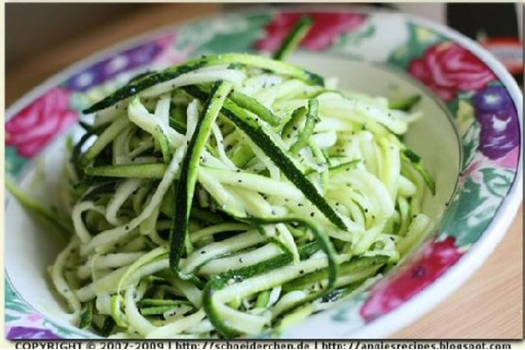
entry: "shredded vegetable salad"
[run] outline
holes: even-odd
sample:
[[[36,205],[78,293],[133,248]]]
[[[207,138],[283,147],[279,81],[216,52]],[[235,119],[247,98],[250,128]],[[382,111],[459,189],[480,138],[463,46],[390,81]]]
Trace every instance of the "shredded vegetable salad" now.
[[[284,61],[306,33],[312,22],[303,18],[272,59],[252,54],[229,53],[199,58],[161,71],[143,74],[84,111],[94,115],[94,123],[81,122],[86,134],[69,145],[70,155],[64,183],[63,213],[41,206],[10,183],[8,188],[26,207],[57,226],[67,244],[48,271],[56,291],[66,301],[77,325],[105,336],[127,338],[186,338],[255,336],[265,332],[273,334],[366,288],[402,259],[423,239],[433,223],[421,210],[423,196],[435,193],[435,184],[421,163],[421,159],[402,142],[403,134],[420,113],[414,110],[417,96],[396,102],[326,86],[322,77]]]

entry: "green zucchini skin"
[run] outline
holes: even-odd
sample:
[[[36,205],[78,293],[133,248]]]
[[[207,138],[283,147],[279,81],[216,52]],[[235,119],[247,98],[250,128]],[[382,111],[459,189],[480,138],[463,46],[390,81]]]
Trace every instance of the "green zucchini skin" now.
[[[422,97],[421,95],[414,95],[406,98],[395,101],[391,101],[389,104],[389,108],[407,112],[414,108],[413,107],[419,103]]]
[[[329,168],[330,174],[334,175],[345,171],[348,171],[356,167],[361,161],[360,159],[356,159],[351,161],[340,164]]]
[[[71,163],[72,163],[76,173],[79,178],[82,178],[84,174],[83,170],[84,168],[81,163],[82,155],[82,148],[89,139],[93,136],[98,135],[105,129],[106,125],[101,125],[95,128],[92,128],[84,134],[73,148],[71,155]]]
[[[151,163],[147,164],[136,164],[116,165],[85,168],[85,174],[89,176],[104,177],[131,178],[146,178],[161,179],[167,169],[167,165],[163,163]]]
[[[384,256],[376,256],[374,257],[356,257],[347,262],[343,263],[340,267],[340,274],[343,275],[349,271],[354,269],[366,267],[371,266],[379,266],[383,265],[387,263],[390,257]],[[328,276],[328,269],[323,269],[308,274],[294,280],[287,284],[283,285],[283,289],[287,291],[294,290],[299,290],[307,284],[317,282],[327,278]]]
[[[158,140],[160,149],[162,154],[163,160],[165,164],[169,164],[169,163],[171,159],[171,152],[168,138],[167,138],[160,127],[157,127],[156,131],[156,135]]]
[[[302,191],[306,198],[308,198],[334,225],[343,230],[347,230],[346,226],[340,217],[321,195],[314,186],[286,155],[284,151],[280,148],[262,128],[260,124],[245,112],[245,111],[230,100],[226,100],[222,109],[222,113],[229,119],[251,139],[273,162],[298,189]],[[201,99],[206,99],[208,95],[203,89],[193,86],[183,88],[186,92],[195,97]]]
[[[270,293],[267,289],[267,291],[259,293],[256,303],[256,308],[258,307],[262,308],[266,307],[266,306],[268,303],[270,295]]]
[[[282,254],[266,261],[260,263],[254,266],[246,267],[233,271],[214,276],[207,282],[203,290],[203,306],[205,311],[208,316],[210,321],[219,333],[225,337],[235,337],[241,335],[238,331],[226,324],[222,319],[221,315],[215,307],[213,297],[215,292],[225,287],[230,279],[237,280],[243,280],[286,265],[292,262],[293,258],[288,254]]]
[[[167,305],[163,306],[158,306],[144,307],[140,309],[140,313],[144,316],[151,315],[161,315],[165,312],[166,312],[171,310],[175,308],[172,306]]]
[[[130,83],[141,80],[142,79],[146,77],[156,73],[155,71],[145,71],[147,72],[140,73],[135,76],[129,80],[129,84]]]
[[[253,266],[249,266],[236,270],[214,276],[207,283],[203,291],[203,304],[206,312],[210,320],[219,333],[226,337],[234,337],[240,335],[238,331],[227,325],[222,319],[220,314],[214,306],[213,296],[216,291],[224,288],[229,280],[243,280],[287,265],[293,262],[293,257],[288,251],[282,254]],[[335,259],[336,254],[332,244],[321,228],[313,220],[309,220],[297,217],[282,217],[278,218],[238,218],[239,221],[243,221],[255,225],[261,225],[275,223],[299,223],[311,229],[315,236],[316,241],[302,247],[299,251],[299,256],[303,260],[308,258],[319,249],[325,252],[328,260],[328,267],[325,269],[328,280],[327,286],[323,289],[296,303],[291,305],[287,310],[300,307],[303,304],[322,297],[332,290],[338,277],[339,268]]]
[[[148,88],[178,77],[186,73],[205,67],[222,64],[238,63],[269,70],[281,74],[300,79],[311,84],[324,85],[324,79],[318,75],[285,63],[255,55],[234,53],[227,53],[218,55],[195,59],[184,64],[168,68],[160,72],[151,74],[138,79],[122,87],[112,94],[83,111],[84,114],[92,113],[107,108],[144,90]]]
[[[159,306],[172,307],[180,305],[190,305],[190,303],[185,301],[176,300],[164,299],[152,299],[144,298],[146,299],[142,299],[136,304],[140,307],[154,307]]]
[[[226,104],[224,110],[224,114],[249,136],[254,142],[258,146],[265,152],[287,177],[329,220],[340,229],[346,230],[347,228],[343,221],[319,193],[312,183],[306,179],[304,175],[285,154],[260,127],[252,124],[253,119],[244,113],[242,110],[231,104]]]
[[[231,159],[234,164],[239,168],[243,168],[255,155],[252,149],[249,145],[245,144],[243,145],[242,145],[238,152],[233,155]]]
[[[172,111],[169,117],[169,126],[173,128],[178,132],[181,134],[186,134],[187,129],[186,122],[187,121],[183,120],[185,111],[182,108],[178,107],[174,104],[173,103],[171,107],[170,105],[170,110]]]
[[[295,133],[296,135],[296,129],[298,129],[301,121],[306,115],[308,111],[306,107],[302,107],[295,109],[292,113],[290,118],[284,126],[283,126],[281,135],[282,135],[283,140],[290,140]]]
[[[254,225],[260,225],[276,223],[297,223],[305,226],[313,232],[315,236],[316,248],[321,250],[326,254],[328,261],[328,285],[326,290],[330,290],[333,286],[337,278],[339,268],[337,263],[335,260],[336,252],[330,240],[322,228],[316,224],[314,220],[306,219],[299,217],[290,216],[286,217],[266,218],[258,218],[238,219]],[[303,256],[310,254],[311,247],[307,247],[303,253]]]
[[[35,216],[54,229],[53,232],[61,243],[66,243],[71,237],[73,231],[74,233],[73,225],[69,217],[64,219],[64,218],[60,216],[56,208],[45,206],[41,204],[36,200],[27,194],[21,189],[7,176],[5,180],[5,185],[7,189],[16,200],[28,211],[35,214]]]
[[[107,316],[104,321],[101,331],[100,331],[102,336],[104,337],[108,337],[113,331],[116,326],[116,324],[114,320],[111,316]]]
[[[183,252],[184,245],[192,244],[190,240],[186,239],[188,234],[188,221],[190,214],[197,176],[197,171],[199,164],[199,159],[204,149],[211,132],[212,126],[219,114],[223,104],[227,97],[232,87],[231,83],[221,82],[217,82],[213,88],[203,116],[199,120],[197,124],[196,129],[190,141],[184,158],[182,164],[180,179],[178,183],[175,211],[172,228],[170,231],[170,267],[173,271],[177,271],[179,262]]]
[[[315,126],[319,122],[318,111],[318,101],[315,99],[310,99],[308,105],[308,111],[306,115],[306,122],[303,130],[299,134],[297,141],[293,144],[290,150],[291,153],[297,155],[301,149],[307,145],[308,141],[313,134]]]
[[[313,25],[313,20],[308,16],[302,16],[299,20],[290,33],[285,39],[280,48],[276,52],[273,57],[274,59],[282,61],[286,60],[289,56],[289,55],[295,51],[301,42],[306,36]]]
[[[228,97],[236,104],[240,107],[245,109],[253,113],[263,120],[267,122],[273,126],[278,126],[281,122],[280,118],[278,117],[270,110],[255,99],[248,96],[238,91],[233,90]]]
[[[425,168],[422,163],[421,157],[411,150],[407,148],[402,152],[401,157],[404,161],[411,163],[416,171],[420,174],[423,179],[425,183],[429,188],[433,196],[436,194],[436,186],[434,181],[428,172]]]
[[[92,325],[93,320],[93,316],[95,300],[91,300],[93,301],[88,302],[85,307],[80,317],[79,328],[82,329],[87,329],[91,327]]]
[[[217,310],[214,305],[213,297],[215,292],[227,286],[228,281],[232,279],[238,281],[252,277],[290,264],[294,260],[290,254],[284,253],[253,266],[246,267],[214,276],[206,283],[203,292],[203,306],[208,316],[210,321],[221,335],[225,337],[235,337],[241,335],[238,331],[226,324]],[[314,246],[310,244],[307,249],[301,249],[299,254],[303,257],[307,257],[312,254],[308,250]]]

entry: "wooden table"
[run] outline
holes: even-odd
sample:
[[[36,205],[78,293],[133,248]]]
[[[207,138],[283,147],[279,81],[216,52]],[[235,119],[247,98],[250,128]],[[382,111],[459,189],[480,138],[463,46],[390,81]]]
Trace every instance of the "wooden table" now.
[[[521,206],[519,214],[516,218],[507,218],[514,221],[508,233],[492,255],[474,275],[456,292],[432,311],[411,325],[392,336],[396,338],[523,338],[523,328],[522,300],[523,294],[523,240],[522,236],[523,208]],[[118,41],[164,25],[173,24],[200,16],[216,13],[221,9],[220,4],[205,4],[195,5],[189,4],[165,5],[152,6],[150,10],[128,15],[104,26],[94,29],[89,33],[70,42],[63,43],[58,47],[39,54],[38,58],[22,62],[6,72],[6,102],[7,106],[26,92],[53,74],[94,52],[112,45]]]

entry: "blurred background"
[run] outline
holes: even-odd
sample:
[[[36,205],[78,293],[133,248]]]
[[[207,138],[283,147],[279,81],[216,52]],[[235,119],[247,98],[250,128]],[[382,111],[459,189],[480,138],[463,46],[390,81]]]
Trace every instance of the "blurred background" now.
[[[7,105],[49,76],[97,51],[107,48],[117,42],[156,28],[223,11],[286,6],[292,4],[247,4],[239,3],[222,4],[218,3],[180,4],[72,3],[6,3],[6,75],[8,86],[6,98]],[[523,71],[523,4],[501,3],[468,4],[406,3],[370,3],[368,4],[338,4],[337,6],[356,8],[369,7],[387,11],[400,11],[415,14],[452,27],[477,40],[500,57],[521,84]],[[314,5],[300,4],[302,8]],[[502,42],[506,43],[504,47],[500,46]]]

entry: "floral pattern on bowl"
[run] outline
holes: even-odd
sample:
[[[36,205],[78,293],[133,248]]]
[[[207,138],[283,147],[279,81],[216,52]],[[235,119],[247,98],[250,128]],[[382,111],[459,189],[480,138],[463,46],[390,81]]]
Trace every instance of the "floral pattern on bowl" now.
[[[367,20],[365,15],[351,12],[329,13],[318,12],[292,13],[282,12],[275,16],[265,27],[265,34],[256,44],[257,49],[264,51],[273,51],[277,50],[285,38],[302,16],[309,16],[313,21],[313,25],[311,29],[303,40],[301,46],[311,50],[322,51],[332,46],[337,39],[343,35],[355,31]]]
[[[25,108],[8,121],[5,126],[6,136],[6,146],[14,147],[19,155],[25,158],[31,158],[43,150],[48,143],[67,130],[71,125],[77,121],[78,112],[70,108],[69,103],[71,96],[71,92],[59,87],[52,89],[36,100],[29,106]]]
[[[313,28],[302,44],[302,49],[353,56],[361,54],[363,58],[395,66],[409,73],[434,92],[443,101],[454,116],[463,149],[463,160],[458,189],[434,237],[426,241],[405,264],[368,290],[364,291],[345,307],[335,311],[332,317],[326,318],[324,327],[330,327],[330,322],[348,324],[349,328],[366,327],[399,308],[440,279],[469,255],[469,251],[487,233],[486,229],[494,221],[507,195],[519,196],[512,192],[521,170],[520,112],[516,99],[509,91],[510,77],[496,69],[491,58],[482,60],[451,32],[444,29],[437,29],[399,14],[369,14],[344,11],[315,11],[307,13],[314,19]],[[68,76],[61,75],[46,85],[45,91],[33,95],[31,102],[9,111],[6,126],[6,170],[18,181],[22,180],[23,169],[30,165],[33,157],[44,151],[49,143],[67,130],[77,119],[80,110],[151,65],[158,67],[182,61],[187,57],[214,52],[234,51],[275,50],[287,32],[303,13],[291,11],[229,15],[192,23],[152,37],[120,51],[116,51]],[[6,272],[6,333],[9,339],[49,339],[86,337],[73,327],[48,320],[19,295],[9,279],[9,261]]]
[[[466,49],[455,43],[449,42],[443,42],[432,46],[426,50],[423,56],[412,60],[408,68],[408,72],[417,78],[438,95],[442,99],[447,102],[451,101],[460,91],[474,91],[484,87],[488,83],[496,79],[494,73],[476,57]]]

